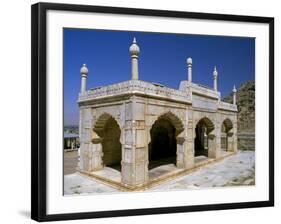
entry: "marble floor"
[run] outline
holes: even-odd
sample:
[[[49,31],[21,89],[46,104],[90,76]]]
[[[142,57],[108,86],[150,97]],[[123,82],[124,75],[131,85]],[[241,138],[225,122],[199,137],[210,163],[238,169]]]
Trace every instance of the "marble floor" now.
[[[147,191],[156,191],[196,189],[215,187],[237,186],[254,185],[255,183],[255,155],[254,151],[240,151],[236,154],[226,158],[221,161],[203,167],[189,174],[174,179],[148,189]],[[95,179],[79,173],[72,173],[64,176],[64,195],[78,195],[104,193],[110,193],[119,192],[119,190],[111,186],[105,184]],[[177,172],[179,169],[173,164],[168,164],[149,170],[149,177],[153,179],[171,172]],[[98,172],[98,175],[111,178],[115,181],[119,182],[121,179],[120,171],[108,167]],[[197,157],[195,161],[198,163],[202,163],[207,162],[208,158],[204,157]]]

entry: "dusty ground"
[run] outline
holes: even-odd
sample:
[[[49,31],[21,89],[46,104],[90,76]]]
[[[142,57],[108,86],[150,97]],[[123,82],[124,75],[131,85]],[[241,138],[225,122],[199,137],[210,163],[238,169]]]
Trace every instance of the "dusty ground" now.
[[[213,164],[211,164],[185,176],[177,178],[173,180],[151,188],[149,191],[194,189],[199,188],[219,187],[230,186],[253,185],[255,184],[255,151],[240,151],[235,155]],[[84,176],[77,173],[73,173],[64,176],[65,192],[66,195],[75,194],[84,194],[103,193],[118,192],[118,190],[112,187],[108,186],[89,177]],[[73,162],[76,157],[73,153],[69,155]],[[70,169],[65,169],[70,172],[74,171]],[[65,164],[70,164],[70,161]]]
[[[77,151],[64,152],[64,175],[71,174],[76,172],[76,168],[78,161],[78,151],[76,150]]]

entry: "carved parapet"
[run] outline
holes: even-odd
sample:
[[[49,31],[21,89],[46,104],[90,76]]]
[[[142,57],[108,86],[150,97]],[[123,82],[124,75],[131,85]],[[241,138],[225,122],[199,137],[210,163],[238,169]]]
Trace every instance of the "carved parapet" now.
[[[199,84],[191,83],[190,85],[192,93],[195,93],[199,95],[206,96],[210,98],[219,99],[220,97],[220,92],[215,91],[212,89],[210,87]]]
[[[171,100],[179,101],[187,103],[191,103],[191,99],[185,91],[169,88],[159,84],[154,84],[139,80],[130,80],[123,82],[119,83],[102,87],[99,87],[89,90],[85,93],[79,95],[78,103],[83,102],[90,100],[98,99],[100,98],[111,97],[119,95],[132,94],[140,94],[160,98]]]
[[[237,105],[232,104],[220,101],[218,107],[218,109],[230,111],[237,112]]]

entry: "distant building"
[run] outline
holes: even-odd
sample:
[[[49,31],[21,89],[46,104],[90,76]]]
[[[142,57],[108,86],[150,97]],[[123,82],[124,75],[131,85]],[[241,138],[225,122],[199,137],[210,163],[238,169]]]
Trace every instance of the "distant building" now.
[[[236,89],[233,87],[233,104],[222,102],[217,83],[218,72],[215,66],[212,74],[213,82],[212,88],[197,84],[192,82],[192,58],[187,58],[187,79],[180,82],[179,89],[172,89],[159,84],[146,82],[139,80],[138,67],[138,59],[140,51],[135,39],[129,49],[131,55],[132,71],[132,76],[131,80],[107,86],[87,90],[86,85],[88,70],[85,63],[81,69],[81,89],[78,101],[80,109],[80,122],[79,126],[80,138],[80,159],[79,168],[81,172],[91,174],[106,167],[114,167],[120,170],[121,176],[120,185],[129,186],[133,189],[139,186],[147,186],[151,181],[149,170],[164,164],[174,164],[177,170],[187,170],[196,167],[196,163],[203,158],[214,160],[221,158],[227,153],[231,154],[237,152],[237,120]],[[221,136],[223,140],[223,151],[221,145]]]
[[[70,133],[64,133],[64,150],[77,150],[79,147],[79,136],[78,134]]]

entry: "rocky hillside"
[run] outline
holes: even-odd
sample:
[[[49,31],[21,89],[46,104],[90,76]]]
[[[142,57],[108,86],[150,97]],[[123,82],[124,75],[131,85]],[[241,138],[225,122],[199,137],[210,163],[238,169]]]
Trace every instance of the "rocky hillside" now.
[[[237,91],[237,96],[238,116],[238,131],[249,132],[254,132],[255,130],[255,82],[253,81],[248,81],[243,84],[240,87]],[[233,98],[232,99],[232,93],[231,95],[223,99],[223,101],[231,103],[232,103]]]
[[[241,85],[237,91],[237,95],[238,117],[238,148],[241,149],[254,149],[255,147],[255,82],[253,81],[247,81]],[[231,95],[223,99],[223,101],[231,103],[232,103],[233,98],[232,99],[232,93]]]

